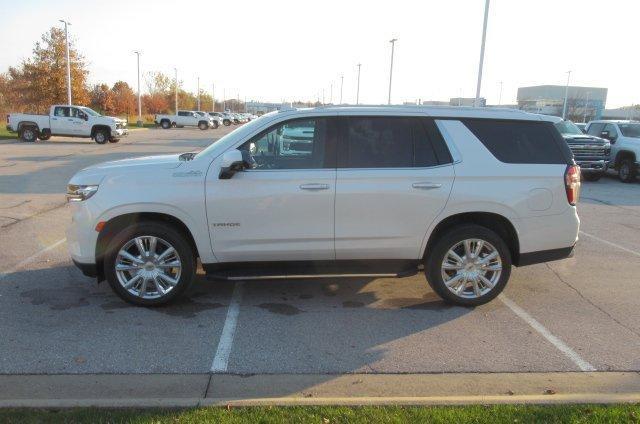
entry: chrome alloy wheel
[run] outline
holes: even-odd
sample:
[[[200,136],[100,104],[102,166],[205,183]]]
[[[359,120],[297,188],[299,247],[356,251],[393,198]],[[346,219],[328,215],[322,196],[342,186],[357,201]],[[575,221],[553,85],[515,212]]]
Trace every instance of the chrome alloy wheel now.
[[[119,282],[125,290],[137,297],[145,299],[157,299],[167,294],[176,286],[180,279],[182,265],[179,255],[173,246],[163,239],[153,236],[138,236],[124,244],[118,253],[115,262],[115,271]]]
[[[441,267],[441,273],[444,284],[455,295],[463,298],[472,299],[478,298],[490,292],[499,281],[502,270],[502,262],[498,250],[488,242],[480,239],[467,239],[459,242],[449,249],[445,255]]]

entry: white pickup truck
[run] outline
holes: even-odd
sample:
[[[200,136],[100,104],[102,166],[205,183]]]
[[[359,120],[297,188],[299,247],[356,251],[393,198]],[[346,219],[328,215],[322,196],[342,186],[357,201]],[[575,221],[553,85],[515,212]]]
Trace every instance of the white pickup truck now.
[[[92,138],[97,144],[104,144],[108,141],[112,143],[118,142],[121,137],[129,135],[125,120],[113,117],[103,116],[87,107],[71,105],[53,105],[50,109],[49,115],[43,115],[14,113],[7,115],[7,130],[18,133],[19,138],[24,141],[33,142],[38,139],[47,140],[52,136],[64,136]]]
[[[195,111],[187,110],[178,110],[176,115],[160,114],[154,116],[155,124],[160,126],[164,129],[168,129],[174,127],[197,126],[199,129],[204,130],[214,126],[213,119],[209,116],[202,116]]]

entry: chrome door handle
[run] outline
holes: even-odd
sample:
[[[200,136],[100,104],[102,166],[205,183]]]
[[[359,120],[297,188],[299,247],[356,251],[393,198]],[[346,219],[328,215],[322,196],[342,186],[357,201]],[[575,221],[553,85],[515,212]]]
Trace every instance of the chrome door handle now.
[[[302,184],[298,187],[303,190],[325,190],[330,188],[331,187],[327,184],[314,183],[310,183],[308,184]]]
[[[417,182],[412,184],[412,187],[418,189],[434,189],[439,188],[443,185],[438,183],[421,182]]]

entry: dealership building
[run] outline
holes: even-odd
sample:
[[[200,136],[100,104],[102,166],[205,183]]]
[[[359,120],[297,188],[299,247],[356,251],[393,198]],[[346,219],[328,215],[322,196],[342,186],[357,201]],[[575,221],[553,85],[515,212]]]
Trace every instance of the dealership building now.
[[[589,120],[601,118],[605,109],[608,88],[592,87],[568,86],[567,109],[566,118],[576,122],[588,122]],[[566,87],[559,85],[541,85],[539,86],[522,87],[518,88],[517,96],[518,108],[530,112],[558,116],[562,116]]]

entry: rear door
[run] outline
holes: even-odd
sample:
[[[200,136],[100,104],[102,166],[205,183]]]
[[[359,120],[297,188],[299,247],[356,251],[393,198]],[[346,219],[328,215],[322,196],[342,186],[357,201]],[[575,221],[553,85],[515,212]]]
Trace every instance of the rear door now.
[[[71,116],[71,108],[67,106],[56,106],[54,109],[54,113],[52,117],[50,117],[50,122],[52,134],[59,135],[73,135],[73,119]]]
[[[432,119],[419,117],[350,116],[341,118],[335,205],[336,259],[415,259],[419,257],[422,241],[430,224],[445,206],[454,180],[454,173],[451,157]]]

